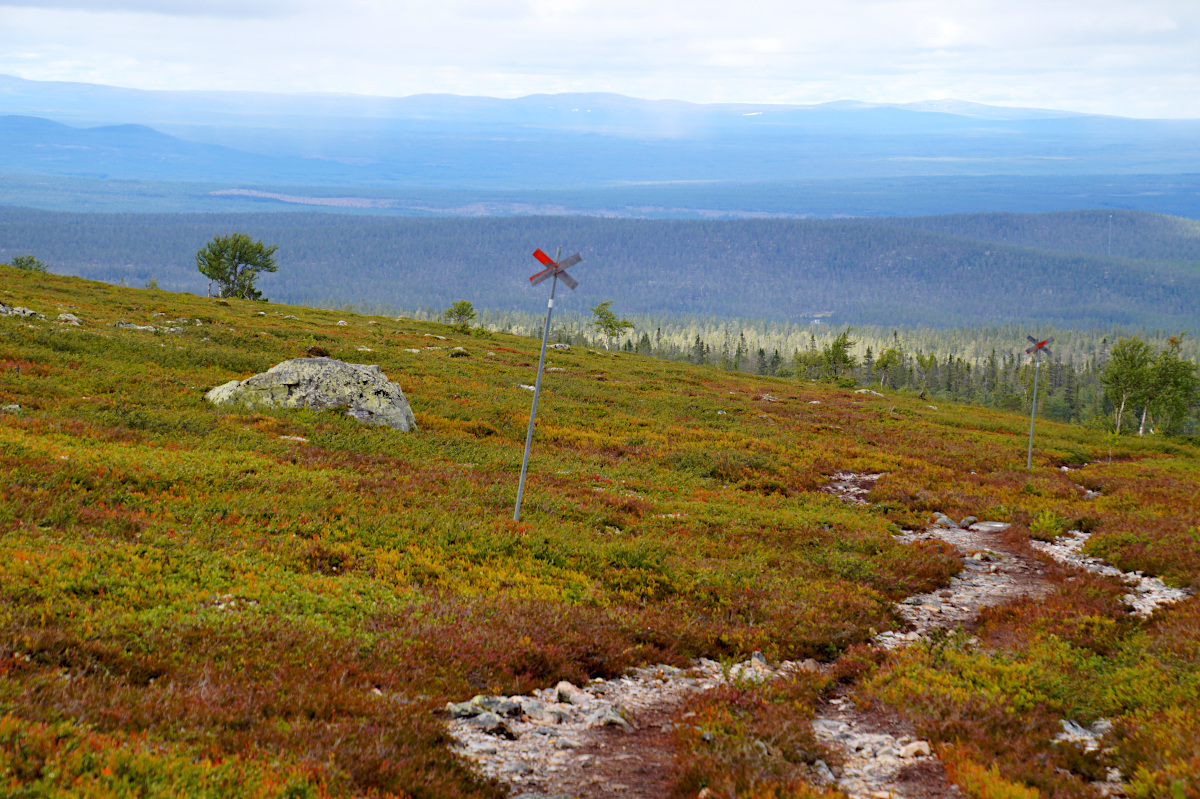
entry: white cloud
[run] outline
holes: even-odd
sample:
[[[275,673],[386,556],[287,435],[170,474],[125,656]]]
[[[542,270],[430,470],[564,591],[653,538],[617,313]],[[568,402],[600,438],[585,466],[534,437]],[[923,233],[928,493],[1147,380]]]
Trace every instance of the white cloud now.
[[[0,0],[0,7],[81,11],[97,13],[130,13],[185,17],[207,17],[249,19],[270,19],[290,15],[300,10],[295,0]]]
[[[1139,116],[1200,116],[1200,4],[1193,0],[765,0],[657,0],[450,0],[433,4],[411,0],[349,0],[336,4],[289,0],[188,0],[173,3],[139,0],[11,0],[0,0],[0,71],[35,79],[81,80],[147,88],[239,88],[273,91],[324,91],[398,95],[431,91],[504,96],[557,91],[605,91],[697,101],[814,102],[844,98],[899,102],[943,97]]]

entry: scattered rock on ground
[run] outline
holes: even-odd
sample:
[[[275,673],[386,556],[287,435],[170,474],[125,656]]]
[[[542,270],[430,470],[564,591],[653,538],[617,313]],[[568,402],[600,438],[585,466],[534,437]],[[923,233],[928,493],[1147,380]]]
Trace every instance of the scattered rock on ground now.
[[[1144,618],[1150,616],[1157,607],[1180,601],[1191,595],[1189,590],[1170,587],[1157,577],[1145,576],[1141,571],[1125,572],[1106,563],[1101,559],[1084,555],[1081,550],[1091,535],[1080,531],[1070,531],[1067,535],[1057,537],[1053,543],[1031,540],[1029,545],[1061,563],[1102,575],[1117,578],[1134,589],[1122,598],[1133,610],[1136,615]]]
[[[821,487],[820,491],[833,494],[846,501],[856,504],[867,504],[867,496],[874,487],[876,482],[886,473],[863,474],[846,471],[838,471],[833,476],[831,483]]]
[[[74,314],[67,312],[59,314],[56,320],[61,323],[73,326],[78,326],[82,325],[82,319]]]
[[[346,415],[368,424],[386,426],[403,431],[416,430],[415,416],[399,385],[388,380],[378,366],[347,363],[327,357],[290,359],[245,380],[235,380],[212,389],[204,397],[216,405],[240,404],[255,407],[307,408],[317,410],[346,408]]]
[[[870,796],[878,792],[894,795],[898,772],[911,765],[914,760],[931,757],[931,749],[927,741],[913,740],[912,736],[869,731],[854,711],[852,701],[845,699],[835,699],[830,710],[813,722],[813,730],[818,740],[841,751],[845,760],[836,773],[831,770],[826,780],[850,796]]]
[[[463,755],[484,775],[495,777],[510,785],[517,796],[539,797],[604,795],[605,786],[626,785],[620,792],[633,796],[657,795],[661,792],[632,785],[639,779],[663,780],[669,753],[666,746],[676,708],[688,694],[713,688],[741,675],[765,678],[798,669],[820,668],[814,662],[778,664],[774,669],[760,655],[724,671],[720,663],[702,658],[689,670],[663,665],[633,669],[623,677],[593,681],[582,687],[564,681],[526,696],[480,696],[446,706],[449,731]]]
[[[23,306],[11,307],[4,304],[0,303],[0,316],[13,316],[43,320],[47,318],[45,315]]]

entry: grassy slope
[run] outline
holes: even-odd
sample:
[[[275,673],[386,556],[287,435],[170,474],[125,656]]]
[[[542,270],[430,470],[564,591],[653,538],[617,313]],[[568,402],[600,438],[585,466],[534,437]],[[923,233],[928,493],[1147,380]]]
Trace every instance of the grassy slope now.
[[[968,407],[932,408],[910,397],[877,398],[795,381],[739,375],[626,355],[555,351],[546,381],[522,523],[510,521],[528,408],[537,341],[460,335],[443,325],[138,290],[5,269],[0,301],[54,315],[70,308],[86,326],[0,317],[0,404],[19,403],[23,411],[0,418],[0,784],[105,795],[132,786],[165,793],[496,795],[450,754],[433,709],[448,699],[614,673],[642,661],[682,662],[695,655],[831,658],[897,623],[890,602],[943,583],[955,567],[937,548],[899,546],[889,534],[897,524],[920,524],[931,509],[1014,521],[1018,538],[1035,515],[1095,519],[1098,547],[1117,563],[1200,583],[1195,449],[1158,440],[1117,443],[1115,462],[1068,475],[1049,466],[1097,457],[1107,446],[1094,431],[1041,424],[1033,478],[1023,472],[1025,419]],[[201,398],[210,386],[263,370],[316,344],[347,361],[377,363],[406,390],[422,429],[412,434],[363,427],[337,413],[218,411]],[[1122,657],[1164,685],[1200,661],[1195,599],[1148,627],[1122,618],[1108,597],[1104,657]],[[1195,685],[1183,691],[1118,692],[1094,712],[1129,716],[1128,740],[1145,742],[1169,726],[1159,717],[1200,708]],[[688,759],[695,745],[683,740],[680,790],[733,774],[788,785],[787,769]],[[1032,629],[1063,638],[1035,606],[1026,625],[995,620],[994,650],[963,653],[984,664],[1030,651]],[[871,509],[853,508],[814,490],[837,468],[885,472]],[[1174,750],[1137,743],[1149,783],[1198,754],[1186,736]],[[969,727],[973,760],[1010,769],[994,729]],[[160,324],[181,317],[203,320],[174,335],[118,330],[115,320]],[[945,666],[944,660],[883,664],[913,680]],[[785,696],[794,724],[805,724],[812,686],[805,701]],[[1105,487],[1105,497],[1085,505],[1074,479]],[[1070,658],[1041,658],[1035,667],[1052,676]],[[973,708],[971,694],[960,690],[936,699]],[[1091,617],[1063,597],[1063,618]],[[881,700],[906,708],[907,699],[880,691]],[[1141,658],[1156,646],[1174,648],[1156,660]],[[714,715],[742,708],[733,698]]]

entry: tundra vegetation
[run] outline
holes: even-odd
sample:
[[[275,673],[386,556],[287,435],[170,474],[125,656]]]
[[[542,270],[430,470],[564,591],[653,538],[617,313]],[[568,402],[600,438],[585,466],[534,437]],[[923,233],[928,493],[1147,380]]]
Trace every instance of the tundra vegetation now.
[[[1123,585],[1046,565],[1050,595],[988,610],[973,634],[884,656],[864,647],[874,632],[901,628],[893,602],[944,585],[959,565],[944,545],[897,543],[892,533],[925,524],[933,511],[1011,522],[1010,545],[1070,528],[1091,530],[1090,553],[1186,587],[1200,585],[1200,448],[1184,439],[1108,435],[1100,429],[1049,422],[1039,425],[1032,473],[1024,470],[1026,416],[1005,410],[929,402],[885,386],[882,398],[836,386],[582,348],[553,352],[521,524],[510,521],[530,396],[517,385],[530,381],[539,341],[501,333],[480,339],[443,324],[120,287],[17,269],[5,270],[0,302],[41,312],[48,320],[0,316],[0,792],[12,795],[401,796],[500,797],[503,787],[475,776],[449,746],[438,711],[447,701],[617,674],[638,663],[687,664],[690,658],[814,658],[834,664],[830,675],[725,689],[691,700],[692,721],[675,733],[677,795],[808,797],[821,793],[796,780],[794,764],[822,755],[809,726],[816,705],[834,683],[854,684],[862,701],[908,718],[933,742],[966,796],[1093,797],[1108,766],[1121,768],[1132,796],[1200,798],[1200,600],[1194,597],[1139,620],[1120,604]],[[202,400],[207,388],[262,371],[316,346],[346,361],[377,363],[409,396],[420,432],[365,427],[337,412],[220,410]],[[868,506],[851,506],[818,490],[837,469],[882,473]],[[1051,741],[1062,719],[1115,722],[1098,753]],[[84,320],[80,328],[52,321],[66,310]]]

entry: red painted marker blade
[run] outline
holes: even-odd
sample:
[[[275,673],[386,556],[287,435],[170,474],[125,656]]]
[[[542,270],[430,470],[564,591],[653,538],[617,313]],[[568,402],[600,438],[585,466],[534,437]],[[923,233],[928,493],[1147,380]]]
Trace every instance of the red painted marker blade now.
[[[552,267],[557,265],[555,261],[549,256],[538,248],[532,253],[533,257],[548,267]]]
[[[536,285],[544,281],[553,275],[557,269],[554,265],[530,277],[529,279],[532,285]]]

